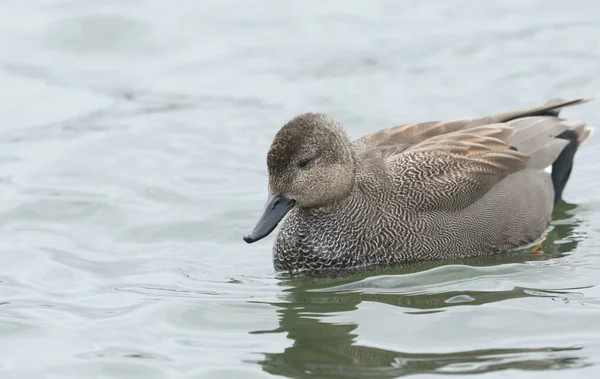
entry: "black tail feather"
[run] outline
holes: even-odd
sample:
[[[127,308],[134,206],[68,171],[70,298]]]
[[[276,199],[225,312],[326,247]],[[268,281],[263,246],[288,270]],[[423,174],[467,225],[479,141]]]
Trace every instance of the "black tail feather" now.
[[[554,204],[558,203],[562,198],[562,194],[570,176],[573,164],[574,156],[578,148],[578,135],[573,130],[567,130],[556,137],[568,140],[569,142],[554,162],[552,166],[552,170],[551,177],[553,184],[555,194],[554,199]]]

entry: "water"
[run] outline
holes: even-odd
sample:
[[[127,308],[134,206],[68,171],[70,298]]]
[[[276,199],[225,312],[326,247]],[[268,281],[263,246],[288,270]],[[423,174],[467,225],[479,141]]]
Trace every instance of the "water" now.
[[[324,111],[345,124],[352,137],[404,122],[459,118],[536,105],[553,97],[600,97],[600,5],[591,1],[427,1],[176,1],[5,1],[0,4],[0,116],[0,377],[5,378],[263,378],[279,376],[305,378],[389,378],[407,375],[463,374],[484,377],[595,377],[600,371],[600,248],[599,138],[595,138],[578,153],[575,169],[565,195],[570,204],[559,207],[543,255],[524,251],[484,259],[410,265],[386,271],[369,271],[325,278],[287,278],[274,275],[271,262],[272,238],[248,246],[240,238],[261,211],[266,194],[265,154],[275,131],[297,112]],[[599,126],[600,106],[596,102],[564,111],[565,116]]]

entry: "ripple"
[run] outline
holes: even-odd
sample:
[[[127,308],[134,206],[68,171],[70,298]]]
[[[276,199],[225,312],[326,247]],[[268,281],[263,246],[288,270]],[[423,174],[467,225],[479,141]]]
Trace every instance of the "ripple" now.
[[[95,14],[81,15],[65,19],[52,23],[44,34],[49,46],[53,48],[81,53],[82,52],[99,51],[127,53],[137,52],[148,54],[148,48],[152,46],[155,40],[151,24],[127,15],[120,14],[96,13]]]

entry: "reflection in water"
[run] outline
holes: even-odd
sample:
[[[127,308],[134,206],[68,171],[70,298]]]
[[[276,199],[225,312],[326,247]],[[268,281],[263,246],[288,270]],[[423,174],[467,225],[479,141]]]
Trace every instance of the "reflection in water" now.
[[[581,222],[572,216],[576,211],[577,206],[575,204],[571,204],[564,202],[560,202],[555,208],[553,216],[553,228],[552,233],[549,234],[545,242],[544,249],[555,254],[563,253],[567,253],[576,249],[578,241],[582,239],[583,236],[574,237],[574,231],[575,227],[579,226]]]
[[[266,372],[296,378],[318,377],[323,378],[362,378],[366,377],[379,378],[393,378],[405,375],[423,373],[474,374],[509,369],[516,370],[541,370],[560,369],[583,366],[576,354],[579,348],[552,349],[554,348],[541,349],[483,350],[444,354],[409,354],[362,346],[349,346],[344,350],[331,351],[315,348],[311,353],[303,354],[303,350],[291,348],[281,355],[268,355],[266,360],[261,362]]]
[[[517,287],[507,290],[471,291],[451,290],[454,284],[492,276],[503,276],[521,272],[527,267],[526,262],[559,258],[576,247],[577,239],[573,238],[573,230],[579,223],[570,216],[573,205],[561,204],[554,214],[554,227],[544,242],[541,254],[525,250],[488,257],[449,262],[422,262],[386,270],[380,269],[352,273],[348,275],[286,278],[280,284],[287,287],[281,303],[271,304],[278,308],[280,328],[269,331],[256,331],[255,334],[270,333],[285,333],[294,343],[279,354],[268,353],[260,363],[267,373],[297,378],[357,378],[362,377],[389,378],[418,373],[478,373],[509,369],[536,370],[563,369],[588,365],[581,357],[581,347],[567,346],[549,346],[541,348],[487,349],[446,353],[414,353],[390,350],[355,344],[357,323],[328,321],[328,317],[356,310],[361,302],[378,302],[407,309],[406,313],[431,313],[466,304],[473,306],[526,297],[541,296],[566,296],[568,291],[556,292]]]

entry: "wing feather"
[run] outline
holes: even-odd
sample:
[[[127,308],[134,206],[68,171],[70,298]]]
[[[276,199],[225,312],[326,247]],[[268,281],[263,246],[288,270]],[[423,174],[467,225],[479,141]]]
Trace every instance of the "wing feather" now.
[[[579,140],[584,141],[591,133],[591,128],[579,124],[569,127],[558,116],[559,108],[582,103],[588,100],[578,99],[569,101],[554,100],[542,106],[521,111],[509,112],[476,119],[468,119],[446,122],[440,121],[401,125],[369,134],[355,142],[358,150],[370,158],[382,160],[389,180],[398,187],[404,197],[419,211],[444,210],[459,210],[473,203],[490,190],[497,183],[511,174],[526,168],[543,169],[554,161],[569,141],[555,137],[566,130],[572,130],[578,133]]]

